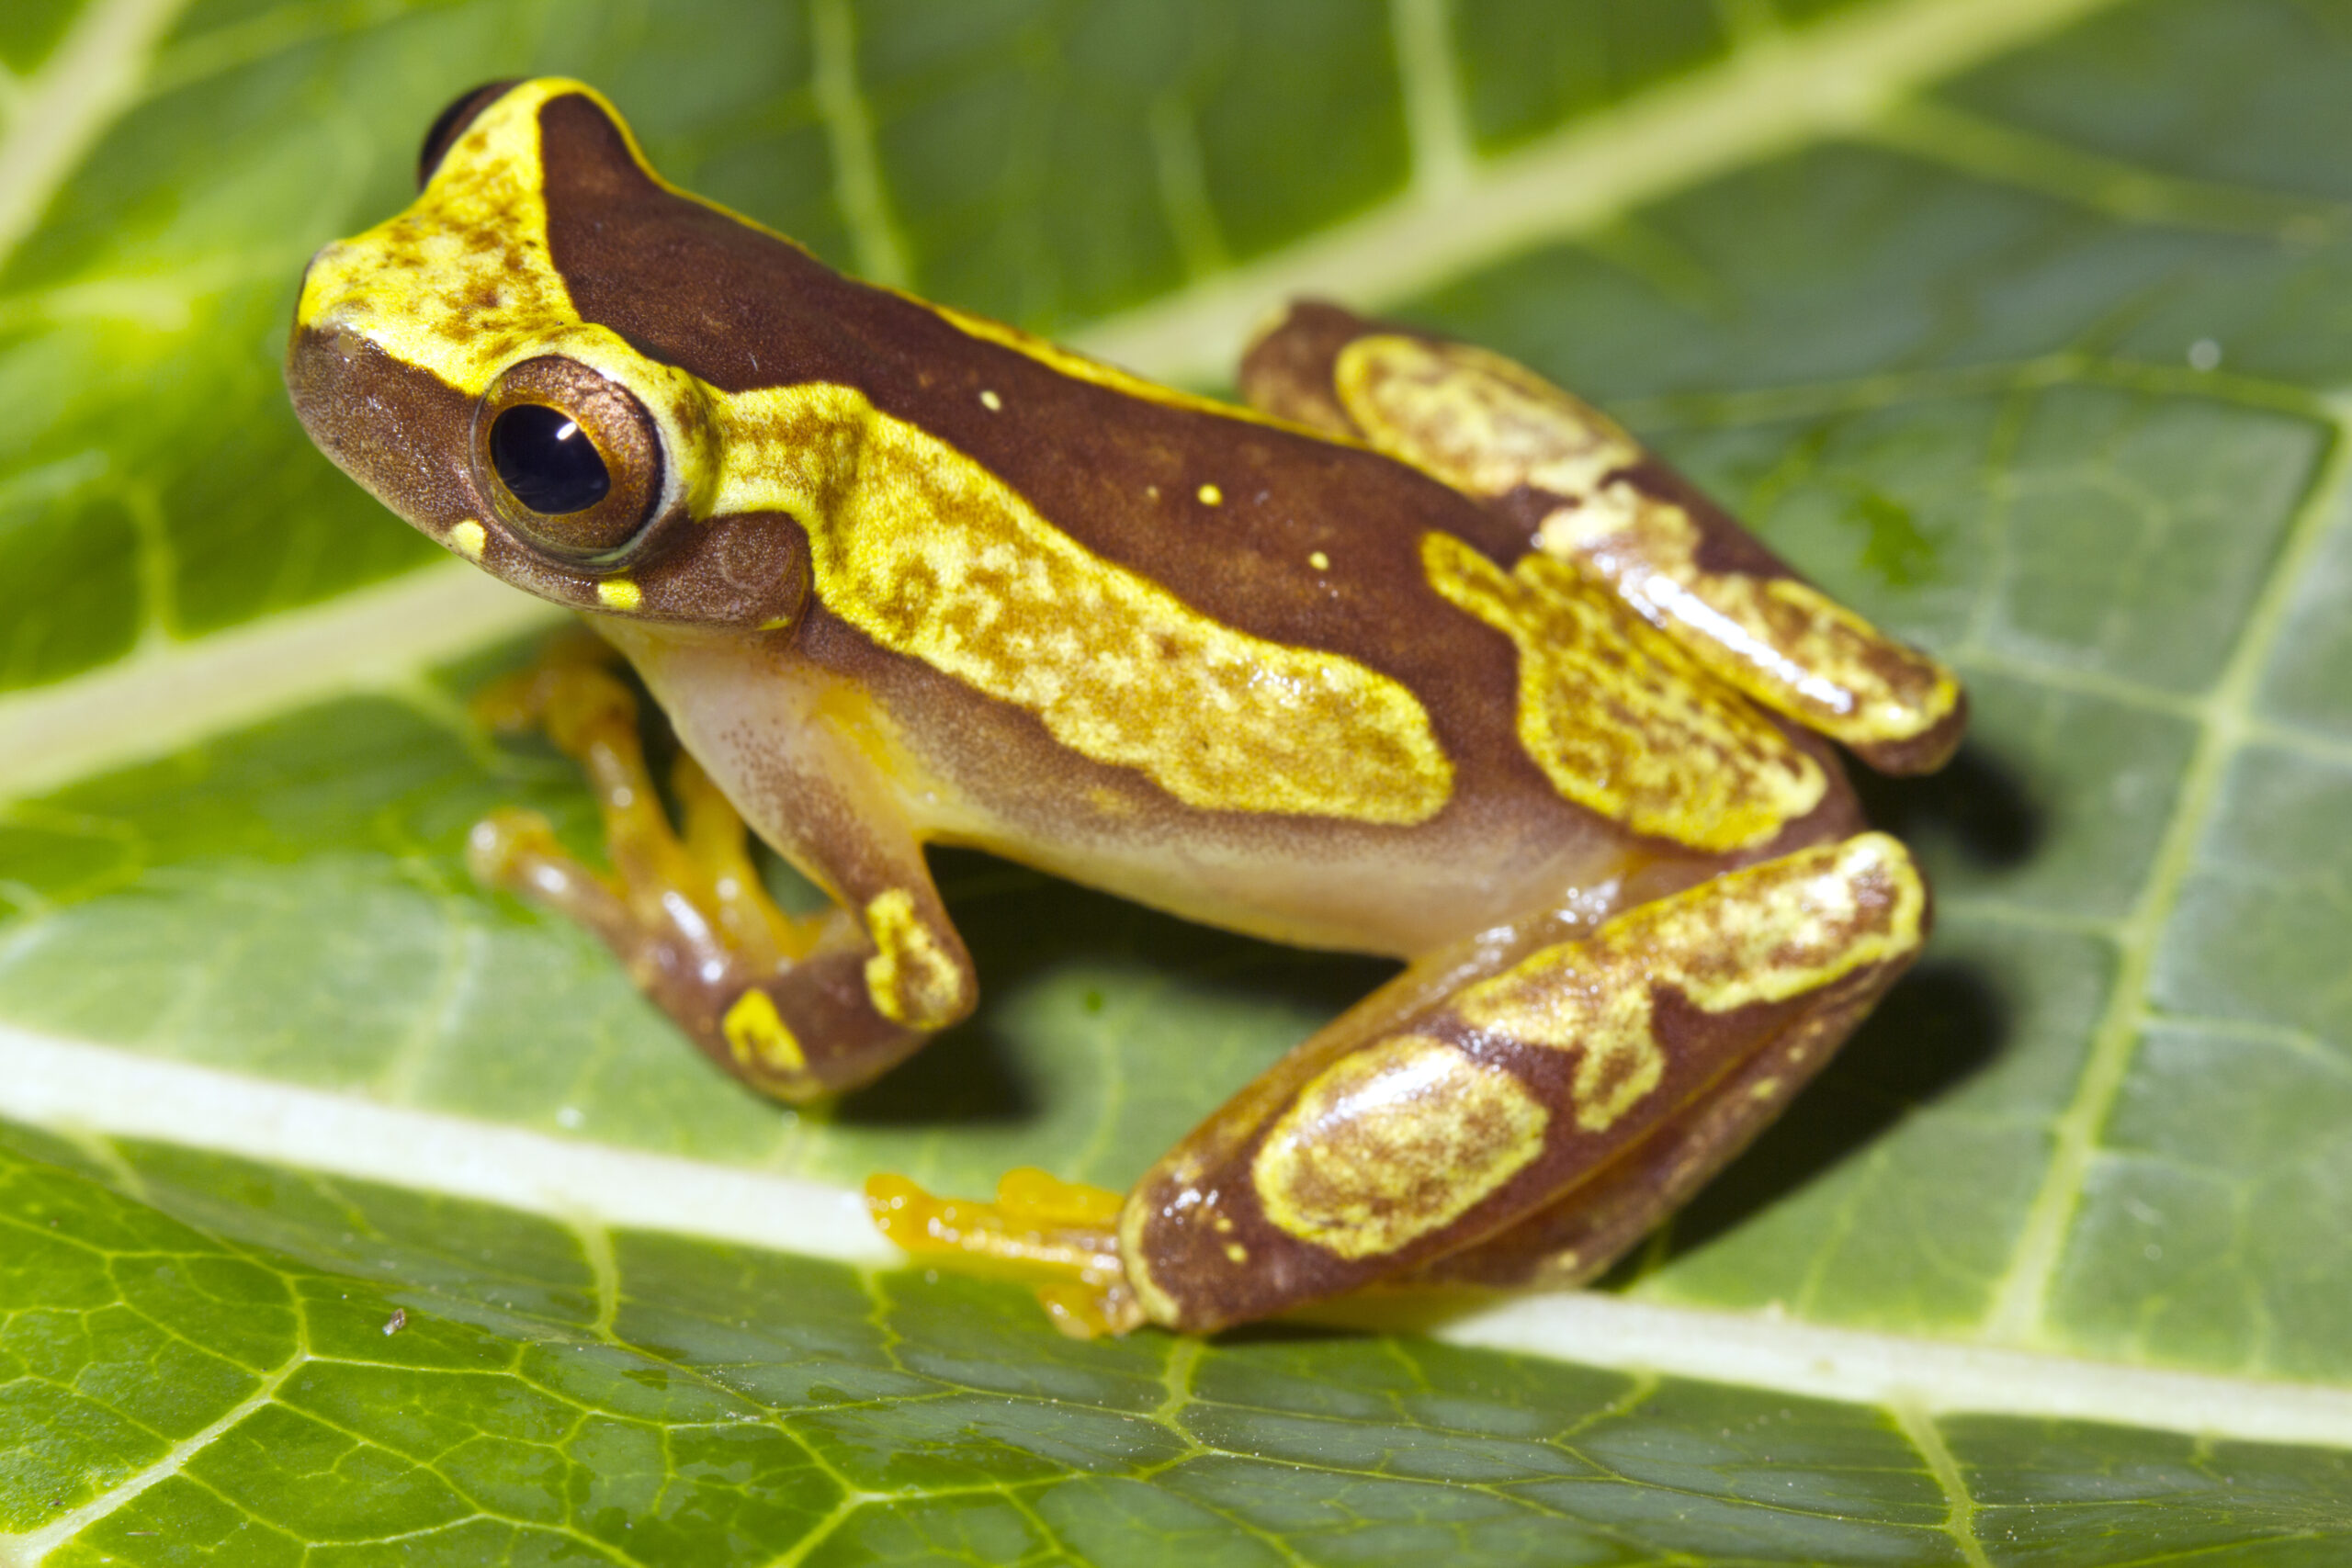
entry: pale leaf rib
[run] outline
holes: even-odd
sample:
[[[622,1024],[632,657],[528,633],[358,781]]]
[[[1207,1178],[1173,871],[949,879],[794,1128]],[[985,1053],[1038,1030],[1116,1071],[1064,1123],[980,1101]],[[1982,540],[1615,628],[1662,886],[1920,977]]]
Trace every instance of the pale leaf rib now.
[[[828,1184],[653,1155],[286,1085],[0,1025],[0,1115],[120,1138],[147,1139],[521,1210],[577,1226],[684,1234],[875,1269],[901,1260],[871,1228],[858,1194]],[[1939,1416],[1961,1412],[2108,1422],[2245,1440],[2352,1446],[2352,1389],[2177,1371],[1805,1324],[1787,1317],[1672,1305],[1590,1292],[1530,1295],[1460,1314],[1432,1328],[1446,1342]],[[1358,1305],[1321,1314],[1333,1323],[1359,1322],[1383,1309]]]
[[[37,72],[15,84],[5,133],[0,133],[0,267],[6,263],[92,148],[137,97],[156,45],[187,0],[97,0],[85,8]]]

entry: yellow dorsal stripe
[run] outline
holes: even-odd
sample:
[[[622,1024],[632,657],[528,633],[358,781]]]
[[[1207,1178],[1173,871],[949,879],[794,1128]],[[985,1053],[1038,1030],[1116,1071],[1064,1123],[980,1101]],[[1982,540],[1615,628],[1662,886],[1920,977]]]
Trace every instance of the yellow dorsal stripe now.
[[[1446,803],[1453,773],[1420,703],[1400,683],[1343,656],[1272,642],[1217,623],[1148,580],[1096,556],[1051,525],[997,475],[918,426],[880,412],[854,387],[809,384],[712,397],[726,460],[716,500],[719,511],[782,510],[808,527],[818,599],[879,643],[1037,716],[1058,741],[1094,761],[1136,768],[1181,801],[1207,809],[1292,813],[1398,825],[1426,820]]]

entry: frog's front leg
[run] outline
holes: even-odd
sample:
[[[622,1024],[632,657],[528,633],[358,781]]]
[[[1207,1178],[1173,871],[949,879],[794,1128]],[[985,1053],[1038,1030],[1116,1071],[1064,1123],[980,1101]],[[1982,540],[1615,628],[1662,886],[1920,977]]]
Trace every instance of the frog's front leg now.
[[[743,819],[690,755],[682,753],[672,781],[684,831],[673,829],[640,750],[634,694],[594,656],[567,646],[532,670],[485,693],[481,706],[503,728],[540,728],[586,771],[600,803],[612,875],[584,866],[561,848],[543,819],[521,811],[498,812],[475,827],[469,858],[480,878],[554,908],[592,931],[621,959],[635,983],[719,1064],[762,1091],[796,1103],[865,1082],[905,1057],[929,1034],[969,1010],[976,991],[970,966],[912,845],[865,844],[833,858],[849,874],[825,880],[848,905],[810,917],[788,917],[772,901],[747,853]],[[855,840],[859,824],[836,818],[828,825],[837,839]]]
[[[1143,1318],[1186,1331],[1210,1331],[1386,1280],[1584,1278],[1604,1268],[1763,1126],[1917,953],[1927,924],[1927,892],[1905,848],[1888,836],[1868,833],[1738,870],[1624,911],[1566,941],[1551,913],[1421,964],[1304,1043],[1206,1121],[1148,1173],[1120,1206],[1116,1227],[1076,1200],[944,1206],[900,1184],[868,1190],[884,1228],[910,1248],[971,1252],[1046,1270],[1070,1287],[1101,1277],[1114,1257],[1120,1275],[1102,1290],[1100,1321]]]

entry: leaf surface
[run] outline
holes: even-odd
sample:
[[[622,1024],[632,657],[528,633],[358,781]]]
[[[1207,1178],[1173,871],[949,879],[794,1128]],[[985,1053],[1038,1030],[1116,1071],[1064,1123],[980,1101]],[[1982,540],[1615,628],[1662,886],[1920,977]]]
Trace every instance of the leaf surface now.
[[[2352,6],[2336,0],[1427,0],[1193,4],[351,5],[27,0],[0,29],[0,1563],[1141,1562],[2334,1562],[2352,1539],[2352,643],[2344,433],[2352,373]],[[585,936],[469,883],[461,840],[484,810],[526,804],[591,850],[591,809],[559,758],[483,735],[465,698],[529,652],[537,611],[436,554],[311,452],[286,408],[276,366],[303,257],[400,206],[423,126],[470,82],[551,71],[594,79],[620,103],[666,175],[800,238],[835,264],[1209,387],[1251,320],[1287,293],[1326,293],[1510,351],[1620,413],[1831,591],[1962,668],[1978,716],[1969,748],[1939,779],[1868,787],[1872,814],[1921,848],[1939,896],[1932,952],[1793,1111],[1600,1292],[1437,1323],[1070,1345],[1012,1287],[890,1269],[837,1196],[876,1168],[972,1190],[1016,1163],[1114,1186],[1387,968],[1242,942],[969,854],[937,861],[987,990],[982,1012],[882,1083],[817,1113],[758,1104],[707,1071]]]

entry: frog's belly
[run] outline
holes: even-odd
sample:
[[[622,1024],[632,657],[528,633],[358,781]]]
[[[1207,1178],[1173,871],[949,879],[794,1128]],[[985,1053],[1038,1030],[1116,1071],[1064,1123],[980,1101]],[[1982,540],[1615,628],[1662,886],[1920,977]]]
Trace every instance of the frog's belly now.
[[[1293,824],[1294,831],[1238,832],[1226,838],[1175,843],[1133,840],[1114,831],[1048,840],[1034,837],[952,832],[941,836],[1204,923],[1295,944],[1410,957],[1534,909],[1577,908],[1597,919],[1617,907],[1627,873],[1641,863],[1606,839],[1542,844],[1485,840],[1453,832],[1392,836],[1326,832],[1322,824]]]
[[[1849,829],[1853,807],[1841,784],[1818,808],[1767,843],[1735,856],[1700,854],[1639,836],[1561,797],[1520,747],[1508,698],[1440,726],[1450,773],[1442,801],[1412,820],[1379,820],[1380,798],[1359,790],[1352,815],[1193,805],[1138,770],[1093,761],[1059,743],[1038,718],[899,660],[863,660],[797,638],[780,646],[601,619],[599,626],[639,667],[689,747],[762,836],[799,864],[826,858],[801,839],[820,830],[811,818],[838,812],[923,840],[968,845],[1206,923],[1304,945],[1412,956],[1539,909],[1579,909],[1594,918],[1756,857]]]

